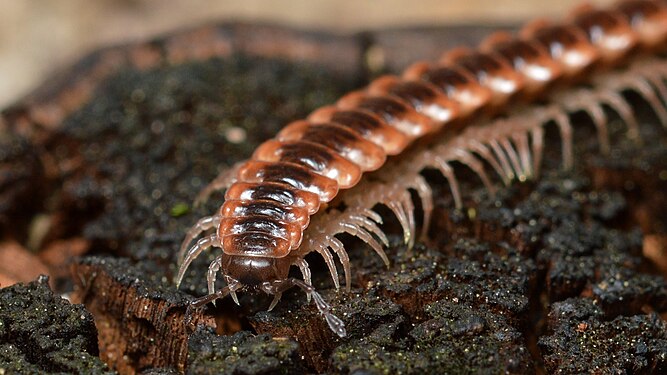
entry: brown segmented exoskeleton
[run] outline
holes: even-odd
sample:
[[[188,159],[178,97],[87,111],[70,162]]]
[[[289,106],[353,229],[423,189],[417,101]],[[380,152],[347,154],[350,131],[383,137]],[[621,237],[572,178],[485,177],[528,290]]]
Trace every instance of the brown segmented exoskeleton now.
[[[637,122],[621,91],[636,90],[648,102],[665,125],[667,117],[663,102],[667,97],[667,63],[659,57],[660,50],[667,46],[667,5],[650,0],[628,0],[606,10],[581,7],[562,23],[535,21],[522,28],[517,37],[503,32],[488,37],[477,50],[459,48],[444,54],[439,63],[416,62],[400,76],[383,76],[360,90],[348,94],[333,105],[316,110],[308,118],[288,124],[275,138],[260,145],[250,159],[220,176],[201,193],[200,201],[213,191],[226,189],[225,200],[217,214],[203,218],[187,233],[179,254],[179,269],[175,284],[179,285],[189,265],[203,251],[211,247],[221,248],[221,254],[211,263],[208,273],[208,295],[193,302],[196,307],[229,295],[238,303],[236,291],[262,291],[275,297],[268,310],[273,308],[284,291],[296,285],[312,298],[332,330],[342,338],[346,333],[343,323],[311,285],[311,272],[304,256],[315,251],[323,256],[336,288],[340,286],[334,253],[343,266],[346,289],[351,289],[351,265],[344,245],[335,235],[347,233],[362,239],[388,264],[384,249],[389,242],[380,225],[383,219],[373,208],[380,203],[391,209],[402,226],[405,243],[411,247],[416,237],[415,203],[411,191],[417,194],[423,214],[422,234],[426,232],[433,207],[431,187],[420,173],[427,168],[440,171],[449,183],[454,204],[461,209],[462,199],[453,161],[461,162],[476,174],[492,196],[495,190],[493,175],[497,175],[504,184],[538,177],[544,145],[544,125],[553,121],[560,130],[564,169],[573,165],[571,113],[583,111],[589,115],[597,128],[601,152],[610,152],[605,105],[614,110],[627,125],[629,137],[640,142]],[[218,272],[222,273],[227,285],[216,292],[214,284]],[[291,266],[299,267],[304,280],[287,277]],[[190,243],[207,230],[215,230],[190,247]]]

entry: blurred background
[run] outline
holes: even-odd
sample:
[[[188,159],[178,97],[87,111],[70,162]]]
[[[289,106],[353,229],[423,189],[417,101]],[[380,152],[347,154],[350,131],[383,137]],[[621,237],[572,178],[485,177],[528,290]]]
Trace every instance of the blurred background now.
[[[170,31],[193,27],[206,23],[239,20],[277,23],[302,28],[326,30],[339,33],[352,33],[356,31],[411,26],[433,26],[449,24],[501,24],[516,23],[540,16],[559,17],[581,0],[411,0],[373,0],[369,1],[347,0],[283,0],[279,1],[247,0],[64,0],[53,1],[33,0],[0,0],[0,108],[20,98],[59,68],[65,66],[98,47],[148,38]],[[611,0],[597,0],[594,4],[610,4]]]

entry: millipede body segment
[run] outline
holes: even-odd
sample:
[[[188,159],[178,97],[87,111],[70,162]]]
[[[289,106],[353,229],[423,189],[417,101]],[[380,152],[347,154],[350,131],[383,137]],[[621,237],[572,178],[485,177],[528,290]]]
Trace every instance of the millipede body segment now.
[[[514,179],[524,180],[538,177],[546,122],[555,122],[561,134],[564,168],[572,165],[572,131],[569,114],[582,111],[588,114],[596,126],[602,153],[610,150],[603,104],[615,110],[628,127],[628,136],[637,140],[640,134],[631,108],[620,93],[633,89],[647,101],[664,124],[667,114],[662,102],[667,96],[667,63],[659,57],[667,42],[667,3],[647,0],[628,0],[604,10],[581,6],[562,23],[536,21],[528,24],[516,35],[497,33],[490,36],[476,50],[458,48],[444,54],[438,63],[417,62],[398,76],[379,77],[364,88],[344,96],[333,105],[318,109],[306,118],[289,124],[274,138],[262,144],[247,161],[222,174],[205,189],[199,199],[204,199],[212,191],[226,189],[225,200],[218,213],[201,219],[187,234],[179,254],[180,268],[175,282],[179,284],[192,261],[210,246],[223,250],[208,268],[208,295],[194,302],[196,307],[230,294],[237,302],[236,291],[256,289],[275,296],[271,310],[285,290],[297,285],[312,299],[334,332],[342,337],[346,334],[343,322],[332,313],[330,307],[311,286],[311,273],[304,256],[314,251],[322,255],[338,288],[338,274],[332,251],[336,254],[345,272],[346,287],[350,287],[350,263],[345,247],[335,236],[344,232],[362,238],[388,264],[383,248],[389,243],[380,225],[383,219],[372,207],[383,203],[395,214],[403,228],[405,242],[411,247],[417,234],[411,190],[417,194],[424,215],[422,233],[427,229],[433,205],[431,188],[420,173],[425,169],[439,170],[447,180],[456,206],[463,205],[452,160],[464,164],[477,174],[491,195],[496,190],[486,165],[507,185]],[[219,271],[228,285],[216,292],[214,282]],[[290,267],[299,267],[303,280],[288,277]],[[190,243],[209,229],[214,231],[189,247]]]

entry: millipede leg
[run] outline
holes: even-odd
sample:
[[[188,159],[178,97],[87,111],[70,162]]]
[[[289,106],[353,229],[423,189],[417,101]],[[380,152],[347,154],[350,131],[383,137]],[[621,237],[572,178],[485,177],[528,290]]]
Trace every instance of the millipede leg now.
[[[389,208],[390,208],[397,218],[402,227],[404,236],[404,243],[409,244],[412,234],[410,231],[409,220],[402,204],[398,201],[392,199],[392,200],[383,202]]]
[[[336,253],[344,269],[346,287],[349,291],[351,284],[351,274],[349,257],[342,242],[334,236],[338,234],[345,233],[358,238],[367,244],[378,254],[385,264],[389,267],[389,260],[382,246],[390,246],[385,232],[377,225],[383,221],[380,215],[369,208],[363,208],[363,203],[357,201],[358,209],[348,208],[343,212],[334,210],[324,213],[311,223],[305,234],[304,245],[319,253],[324,258],[335,286],[339,289],[338,273],[333,255],[330,250]],[[390,190],[388,193],[378,192],[388,187],[383,184],[374,188],[376,195],[382,198],[379,203],[392,201],[390,196],[396,192]],[[405,223],[404,213],[397,207],[390,207],[399,218],[400,223]]]
[[[611,150],[607,124],[607,118],[601,106],[597,103],[593,103],[586,106],[582,109],[589,115],[597,129],[598,137],[600,145],[601,153],[605,154],[609,154]]]
[[[448,181],[452,194],[455,204],[455,209],[462,209],[463,205],[460,191],[458,181],[451,166],[444,160],[441,158],[436,156],[434,160],[436,166]]]
[[[318,310],[324,317],[330,329],[340,337],[346,337],[346,332],[344,324],[341,319],[335,316],[331,311],[331,306],[324,300],[320,294],[315,291],[313,287],[300,280],[292,278],[284,280],[280,280],[269,283],[269,282],[263,284],[262,287],[263,291],[268,294],[278,295],[295,286],[299,287],[304,292],[309,296],[312,296],[312,299]]]
[[[635,75],[641,75],[655,88],[658,94],[660,103],[664,105],[667,101],[667,86],[665,83],[665,79],[667,76],[667,70],[664,65],[664,63],[649,62],[640,65],[636,70],[639,72]],[[665,120],[661,116],[662,125],[667,128],[667,117]]]
[[[658,95],[663,93],[667,95],[667,88],[665,88],[664,82],[660,81],[662,89],[656,87],[655,91],[650,82],[646,77],[643,76],[634,80],[628,79],[628,87],[635,90],[640,95],[644,98],[657,116],[662,124],[667,124],[667,111]],[[664,92],[659,91],[656,94],[656,90],[664,90]],[[667,99],[667,96],[662,98]]]
[[[515,178],[513,169],[501,147],[497,139],[492,139],[489,144],[494,153],[500,162],[500,164],[505,172],[505,174],[510,181]]]
[[[457,148],[454,152],[456,155],[458,160],[467,166],[476,173],[483,183],[489,194],[491,198],[495,198],[496,190],[491,182],[489,177],[485,169],[483,164],[473,155],[467,151],[461,148]]]
[[[218,215],[209,216],[201,218],[195,225],[188,230],[179,250],[177,259],[179,263],[181,263],[190,243],[203,232],[212,229],[218,225],[221,219],[221,215],[217,214]]]
[[[611,108],[616,111],[628,128],[628,137],[636,142],[641,143],[640,132],[638,123],[631,107],[619,93],[615,91],[607,91],[599,94],[600,101],[606,103]]]
[[[667,86],[664,81],[662,77],[656,74],[648,74],[644,76],[657,91],[659,98],[659,102],[661,103],[660,108],[665,108],[661,105],[667,101]],[[661,116],[661,122],[663,126],[667,127],[667,118],[664,119],[663,120]],[[665,116],[667,117],[667,112]]]
[[[345,281],[346,289],[347,292],[350,292],[351,288],[351,273],[349,256],[345,250],[344,245],[340,241],[335,238],[333,238],[331,242],[330,246],[338,256],[341,263],[343,265]]]
[[[198,241],[190,248],[185,256],[183,261],[181,265],[179,266],[179,270],[175,281],[177,289],[181,282],[185,272],[191,263],[196,257],[200,255],[202,251],[214,246],[217,247],[221,247],[221,244],[219,243],[219,239],[215,233],[211,235],[203,238]]]
[[[216,300],[221,299],[232,293],[235,293],[235,291],[239,290],[242,286],[239,282],[234,282],[229,284],[212,294],[207,295],[199,298],[193,301],[190,305],[195,308],[198,308]]]
[[[421,176],[417,176],[414,187],[417,193],[420,198],[422,207],[423,215],[422,225],[421,238],[425,238],[427,234],[430,222],[433,209],[433,195],[431,187],[428,184]]]
[[[404,190],[403,199],[401,199],[401,203],[407,215],[408,222],[410,233],[410,238],[408,242],[408,250],[412,249],[414,245],[416,236],[416,225],[414,217],[414,212],[415,208],[412,199],[408,190]]]
[[[295,263],[298,267],[299,268],[305,283],[312,286],[312,282],[311,273],[309,266],[307,262],[304,258],[300,258]],[[309,303],[311,298],[309,294],[307,297],[307,300]]]
[[[295,263],[298,267],[302,275],[303,279],[308,285],[312,285],[312,275],[309,266],[307,262],[304,258],[300,258]]]
[[[269,312],[273,310],[280,300],[282,296],[282,292],[275,292],[272,301],[267,309]],[[308,295],[307,298],[308,298],[308,302],[310,302],[310,295]]]
[[[541,166],[541,162],[544,148],[544,130],[540,125],[531,130],[531,138],[533,157],[533,173],[535,179],[539,178]]]
[[[222,261],[222,256],[220,255],[213,260],[210,264],[207,274],[207,278],[208,294],[215,294],[215,283],[217,272],[220,270]]]
[[[505,185],[507,186],[511,183],[511,179],[507,176],[503,169],[500,165],[497,160],[487,146],[477,141],[471,141],[470,144],[470,148],[488,162],[500,177]]]
[[[603,154],[609,154],[611,149],[607,125],[607,117],[601,105],[598,101],[596,94],[588,89],[582,89],[575,92],[557,95],[554,99],[565,110],[570,113],[581,111],[589,116],[596,128],[601,152]]]
[[[378,237],[384,246],[387,247],[389,246],[388,238],[382,229],[377,225],[382,223],[381,217],[375,212],[370,209],[362,209],[359,215],[352,217],[359,220],[360,225],[368,231]]]
[[[328,249],[328,245],[324,245],[317,249],[317,250],[322,256],[326,263],[333,281],[336,289],[340,288],[338,272],[335,264],[334,259],[331,253]]]
[[[511,165],[514,170],[514,174],[519,181],[525,181],[527,177],[524,172],[521,164],[520,159],[515,148],[507,137],[502,137],[499,142],[499,144],[505,151],[509,158]]]
[[[550,107],[549,112],[550,116],[557,126],[558,126],[561,137],[562,148],[563,166],[563,170],[571,170],[574,162],[573,143],[573,134],[572,125],[569,116],[562,110],[556,107]],[[543,131],[541,127],[542,134],[540,143],[543,144]],[[541,152],[540,157],[541,159]]]
[[[522,170],[524,175],[528,178],[533,178],[533,166],[531,160],[531,149],[529,145],[528,136],[527,132],[523,131],[513,136],[514,144],[516,145],[518,153],[520,158]]]
[[[658,93],[659,98],[663,101],[667,100],[667,86],[664,81],[662,76],[653,73],[649,73],[645,75],[646,79],[650,82],[650,84],[654,86]]]
[[[362,223],[360,223],[353,215],[346,218],[341,218],[338,226],[340,232],[343,232],[359,238],[374,249],[374,250],[382,259],[387,266],[389,266],[389,260],[380,243],[364,228]],[[335,252],[334,243],[339,240],[332,238],[327,241],[327,246],[332,248]],[[385,241],[385,246],[389,246],[388,245]]]

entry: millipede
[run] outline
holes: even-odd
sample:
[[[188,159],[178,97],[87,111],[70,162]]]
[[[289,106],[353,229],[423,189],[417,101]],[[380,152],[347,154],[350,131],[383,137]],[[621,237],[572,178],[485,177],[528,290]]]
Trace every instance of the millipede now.
[[[323,257],[336,289],[341,288],[334,255],[343,267],[346,290],[351,286],[351,265],[345,246],[337,235],[345,233],[357,237],[369,245],[388,266],[388,236],[381,227],[384,218],[374,207],[384,205],[395,215],[402,228],[404,242],[410,249],[418,236],[426,234],[433,209],[433,190],[422,173],[427,169],[439,171],[446,179],[456,208],[463,208],[462,195],[453,161],[471,169],[492,197],[497,189],[494,178],[504,185],[538,178],[544,149],[545,125],[555,123],[561,140],[563,169],[574,165],[572,113],[584,112],[594,123],[601,154],[610,153],[608,118],[602,106],[612,109],[625,124],[627,137],[641,145],[638,122],[623,93],[630,90],[640,95],[650,106],[663,125],[667,124],[667,110],[663,101],[667,98],[667,62],[660,58],[667,41],[667,2],[648,0],[625,0],[605,10],[589,6],[578,7],[561,23],[539,20],[529,23],[515,35],[504,32],[493,33],[475,49],[457,48],[443,54],[438,63],[416,62],[399,75],[381,76],[360,90],[345,95],[334,104],[314,111],[305,119],[289,123],[274,138],[261,144],[249,159],[220,174],[199,195],[198,202],[204,201],[213,191],[226,190],[224,202],[217,213],[200,219],[186,234],[178,255],[179,267],[175,280],[178,287],[192,261],[210,247],[222,249],[207,269],[208,295],[196,299],[191,305],[196,308],[230,295],[238,305],[237,291],[263,292],[274,296],[269,311],[278,303],[284,291],[298,286],[313,301],[333,332],[342,337],[347,335],[343,321],[334,315],[330,306],[313,288],[306,255],[315,251]],[[216,291],[216,274],[221,273],[227,285]],[[303,279],[288,277],[291,266],[299,268]],[[417,233],[416,211],[422,212],[421,233]]]

